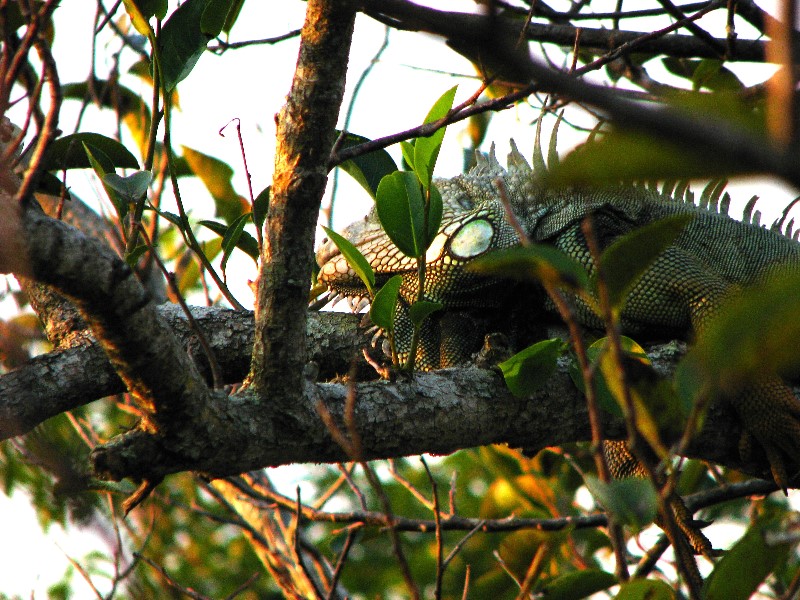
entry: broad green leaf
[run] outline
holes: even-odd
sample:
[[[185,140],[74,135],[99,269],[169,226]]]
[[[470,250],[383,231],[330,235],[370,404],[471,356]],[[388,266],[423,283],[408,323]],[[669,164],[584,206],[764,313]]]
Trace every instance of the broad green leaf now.
[[[407,166],[411,170],[415,170],[414,159],[414,140],[410,141],[401,141],[400,144],[403,159]]]
[[[580,571],[570,572],[550,580],[540,592],[541,600],[580,600],[588,597],[595,593],[600,592],[616,584],[618,579],[612,574],[599,569],[585,569]]]
[[[91,166],[101,183],[109,199],[115,207],[121,220],[127,215],[129,207],[127,200],[121,198],[114,189],[105,182],[105,176],[110,173],[114,173],[114,168],[110,159],[99,149],[83,143],[83,149]]]
[[[227,21],[229,12],[235,8],[236,0],[207,0],[206,8],[202,11],[200,26],[202,32],[212,37],[218,36],[223,30]]]
[[[108,173],[102,177],[103,183],[115,190],[118,194],[129,202],[136,202],[145,196],[152,179],[152,174],[148,171],[138,171],[130,175],[124,177],[114,173]]]
[[[442,304],[437,302],[425,301],[424,300],[415,302],[409,307],[409,316],[413,324],[418,327],[429,315],[443,308]]]
[[[678,597],[672,587],[663,581],[652,579],[635,579],[622,584],[619,591],[615,597],[615,600],[676,600]]]
[[[557,360],[566,348],[563,340],[557,338],[539,342],[525,349],[498,365],[503,374],[507,386],[514,396],[519,397],[529,396],[546,383],[557,367]]]
[[[224,274],[228,260],[234,248],[241,247],[240,241],[244,233],[244,227],[250,220],[250,213],[242,215],[231,224],[227,229],[223,237],[222,244],[223,255],[221,263],[221,269]],[[251,236],[250,240],[255,241]],[[251,255],[251,258],[257,259]]]
[[[394,331],[394,316],[399,294],[400,287],[402,283],[402,275],[395,275],[386,282],[375,295],[370,308],[370,318],[374,324],[388,332]]]
[[[266,219],[271,195],[271,186],[268,186],[258,194],[254,200],[252,214],[254,224],[259,229],[263,228]]]
[[[585,483],[595,500],[619,522],[631,527],[636,533],[653,522],[657,513],[657,492],[649,479],[633,478],[621,479],[605,483],[593,476],[585,476]]]
[[[204,226],[223,238],[223,249],[228,255],[234,246],[243,251],[255,261],[257,261],[259,256],[259,251],[257,241],[247,232],[242,229],[244,225],[240,228],[238,224],[243,218],[246,224],[250,217],[250,213],[241,216],[230,226],[218,222],[207,220],[198,221],[198,225]],[[235,235],[235,240],[232,247],[229,240],[227,244],[225,242]],[[232,233],[236,227],[241,230],[237,233]]]
[[[322,227],[326,234],[337,247],[350,266],[356,273],[362,281],[370,295],[374,294],[375,276],[372,267],[362,253],[348,240],[334,231],[322,225]]]
[[[446,128],[440,128],[430,136],[418,138],[414,145],[414,169],[426,190],[430,187],[436,162],[445,133]],[[432,107],[423,123],[431,123],[439,120],[446,116],[452,107],[457,87],[454,86],[443,94]]]
[[[425,250],[429,247],[438,233],[441,222],[443,211],[443,202],[441,194],[435,184],[431,184],[429,188],[428,218],[427,237],[425,244]]]
[[[426,248],[424,226],[424,202],[419,182],[415,174],[411,172],[396,171],[382,179],[378,187],[376,202],[377,212],[382,226],[391,240],[403,254],[415,258],[424,255]]]
[[[216,209],[215,216],[223,218],[229,224],[234,222],[240,215],[249,210],[246,200],[235,191],[232,184],[234,171],[227,163],[186,146],[182,146],[183,155],[192,171],[204,184],[214,199]]]
[[[600,258],[600,266],[598,272],[602,273],[603,281],[607,289],[612,309],[621,312],[627,299],[627,295],[633,286],[663,251],[668,248],[694,218],[694,214],[686,213],[672,215],[636,229],[620,238],[605,250]],[[596,278],[592,283],[597,284]]]
[[[51,171],[57,171],[65,169],[82,168],[91,168],[90,163],[83,146],[84,143],[91,147],[99,150],[107,156],[113,166],[117,168],[129,168],[138,169],[139,165],[134,155],[116,140],[97,133],[78,133],[61,137],[50,144],[43,162],[43,169]]]
[[[790,269],[778,269],[764,283],[747,289],[725,304],[699,335],[697,341],[679,365],[676,378],[679,389],[700,391],[701,381],[706,391],[735,393],[745,383],[762,379],[766,374],[775,373],[790,377],[800,373],[800,358],[795,348],[800,335],[800,272]]]
[[[525,281],[538,280],[557,286],[575,290],[588,288],[588,277],[586,271],[578,262],[557,248],[545,245],[533,245],[526,247],[517,247],[495,251],[470,263],[466,269],[484,274]]]
[[[230,9],[228,12],[225,23],[223,27],[223,32],[229,33],[239,16],[242,7],[244,3],[244,0],[232,0]]]
[[[791,543],[767,543],[765,537],[768,533],[779,529],[776,523],[767,523],[760,521],[750,527],[743,537],[730,548],[717,563],[705,583],[704,600],[748,600],[764,580],[780,563],[784,562],[791,548]]]
[[[379,149],[343,162],[337,166],[353,177],[374,199],[376,197],[378,185],[383,177],[397,171],[397,167],[394,161],[385,149]],[[347,132],[341,148],[346,148],[354,146],[370,141],[368,138]]]
[[[210,0],[185,0],[172,14],[165,23],[158,38],[159,56],[162,76],[165,89],[169,92],[173,90],[177,84],[188,76],[205,50],[208,42],[212,37],[202,31],[201,22],[203,13]]]

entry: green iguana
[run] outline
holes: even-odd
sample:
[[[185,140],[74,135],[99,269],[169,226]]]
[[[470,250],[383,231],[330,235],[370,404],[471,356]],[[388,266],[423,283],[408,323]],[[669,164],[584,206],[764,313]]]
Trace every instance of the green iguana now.
[[[501,194],[505,194],[510,207],[532,242],[553,245],[579,261],[591,275],[595,268],[582,229],[582,221],[591,213],[594,233],[601,250],[626,233],[671,214],[692,213],[696,215],[671,246],[658,257],[633,288],[621,317],[623,330],[637,336],[669,335],[686,338],[702,330],[724,299],[743,287],[755,283],[779,265],[800,265],[800,244],[788,237],[758,225],[757,219],[740,222],[728,217],[726,205],[708,208],[637,185],[596,189],[547,190],[513,144],[506,172],[492,153],[478,158],[478,164],[465,175],[435,181],[444,201],[442,224],[426,255],[426,299],[440,303],[445,307],[424,321],[416,362],[423,370],[462,364],[480,349],[485,334],[510,329],[502,321],[512,318],[507,303],[519,299],[519,289],[509,282],[478,275],[464,268],[473,260],[493,250],[517,246],[521,241],[506,216]],[[788,484],[787,465],[800,465],[800,402],[779,378],[771,376],[730,398],[749,440],[764,451],[775,480],[785,491]],[[376,273],[376,288],[394,274],[404,275],[396,317],[395,342],[401,355],[409,352],[412,327],[407,306],[417,299],[417,273],[415,260],[402,255],[383,232],[374,209],[367,217],[350,225],[342,234],[364,254]],[[335,294],[347,297],[356,304],[367,295],[364,286],[333,243],[327,241],[316,255],[321,268],[319,279]],[[616,476],[628,474],[637,467],[622,445],[610,445],[609,463]],[[525,307],[555,314],[552,302],[533,288],[523,300]],[[576,300],[576,313],[582,325],[602,329],[603,323],[587,305]]]

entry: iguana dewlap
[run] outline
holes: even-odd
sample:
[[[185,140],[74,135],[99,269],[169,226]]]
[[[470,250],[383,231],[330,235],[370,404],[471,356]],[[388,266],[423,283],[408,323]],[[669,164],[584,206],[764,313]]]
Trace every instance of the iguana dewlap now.
[[[756,223],[735,221],[726,214],[728,207],[700,207],[681,198],[672,198],[644,186],[619,186],[600,189],[546,189],[514,146],[508,160],[508,170],[502,169],[493,152],[465,175],[435,181],[445,202],[440,232],[427,254],[426,298],[443,303],[444,309],[426,319],[416,360],[420,368],[431,369],[463,363],[479,349],[484,335],[509,316],[502,309],[516,289],[508,282],[479,276],[464,269],[471,261],[491,251],[519,244],[519,239],[506,218],[500,189],[532,242],[553,245],[579,261],[591,275],[595,268],[580,225],[588,214],[592,214],[594,234],[602,248],[636,228],[676,213],[693,213],[695,217],[673,244],[658,257],[633,288],[621,317],[623,329],[635,336],[673,335],[686,338],[702,330],[726,297],[757,281],[779,265],[800,266],[800,243]],[[770,376],[730,398],[748,436],[764,450],[777,484],[787,487],[787,465],[800,465],[800,402],[780,379]],[[415,260],[402,256],[383,232],[374,209],[367,217],[349,226],[343,233],[368,259],[380,284],[395,274],[403,274],[395,336],[399,353],[408,352],[411,334],[408,306],[418,296]],[[363,298],[367,291],[331,242],[326,242],[316,255],[321,268],[319,279],[336,294]],[[589,328],[602,328],[602,322],[587,306],[577,303],[578,319]],[[553,313],[550,301],[534,291],[529,303]]]

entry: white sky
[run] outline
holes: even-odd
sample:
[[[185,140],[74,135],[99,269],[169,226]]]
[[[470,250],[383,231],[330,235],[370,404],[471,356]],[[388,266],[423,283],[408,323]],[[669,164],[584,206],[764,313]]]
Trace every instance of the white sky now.
[[[255,194],[270,184],[274,154],[274,116],[282,105],[290,84],[296,59],[296,39],[273,46],[261,46],[229,52],[221,57],[207,54],[201,58],[195,71],[179,85],[181,112],[174,117],[174,145],[183,144],[215,156],[230,164],[238,172],[233,186],[244,196],[247,190],[234,128],[228,128],[224,139],[217,132],[233,118],[240,117]],[[451,77],[446,72],[473,74],[471,65],[431,36],[392,31],[392,43],[361,90],[349,130],[375,139],[419,124],[436,98],[445,90],[458,82],[457,102],[471,95],[479,84],[473,79]],[[72,531],[67,535],[54,531],[48,536],[42,535],[26,498],[16,495],[12,500],[0,495],[0,528],[5,534],[0,542],[0,564],[4,565],[0,591],[10,595],[46,597],[46,588],[61,576],[68,564],[65,554],[79,559],[92,548],[95,538]],[[63,83],[85,80],[90,64],[94,2],[71,1],[57,10],[57,33],[54,50]],[[247,2],[230,38],[235,41],[276,36],[302,25],[305,2],[256,2]],[[535,110],[523,106],[494,115],[487,139],[497,142],[499,155],[507,153],[509,137],[514,137],[525,155],[531,156],[533,131],[526,126],[538,115]],[[359,15],[350,63],[347,102],[355,83],[383,41],[384,26]],[[358,185],[342,174],[340,182],[336,227],[342,227],[368,210],[371,201]],[[786,189],[751,180],[730,188],[738,207],[754,194],[771,197],[761,207],[772,203],[777,211],[793,195]],[[463,125],[454,125],[448,131],[437,167],[438,176],[451,176],[461,172],[462,155],[459,137]],[[252,260],[238,256],[231,263],[227,277],[236,296],[246,307],[253,304],[247,281],[256,277]],[[197,218],[213,218],[213,206],[201,183],[184,180],[180,183],[185,203]],[[84,200],[97,201],[98,188],[89,172],[71,172],[69,182]],[[110,116],[90,107],[82,127],[98,131],[112,123]],[[72,132],[77,102],[66,103],[60,127],[67,133]],[[103,46],[99,45],[97,71],[103,77],[109,65],[108,50],[116,50],[117,45]],[[468,10],[475,5],[468,1],[437,2],[440,8]],[[561,151],[582,140],[562,128]],[[763,79],[763,66],[747,73],[747,79]],[[78,584],[76,598],[87,597],[92,592]],[[136,80],[123,82],[136,90]],[[399,165],[399,151],[391,150]],[[433,64],[438,72],[426,71]]]

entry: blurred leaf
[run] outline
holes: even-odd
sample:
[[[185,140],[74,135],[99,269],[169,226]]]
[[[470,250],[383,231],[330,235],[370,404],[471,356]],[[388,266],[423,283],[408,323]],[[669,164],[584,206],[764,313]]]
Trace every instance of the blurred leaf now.
[[[421,300],[413,303],[409,308],[409,315],[413,324],[418,327],[421,325],[425,318],[426,318],[431,314],[443,308],[442,303]]]
[[[125,261],[132,269],[136,267],[136,265],[141,257],[143,255],[147,252],[148,248],[146,245],[139,245],[133,249],[130,253],[126,254]]]
[[[697,389],[702,381],[707,390],[733,393],[740,389],[743,383],[761,380],[766,374],[775,373],[790,377],[800,372],[800,357],[795,350],[800,333],[800,274],[794,269],[777,269],[764,283],[744,290],[726,303],[702,331],[695,344],[678,366],[676,379],[679,389],[688,390]]]
[[[97,133],[78,133],[61,137],[52,142],[48,148],[43,161],[43,170],[56,171],[65,169],[82,168],[90,168],[91,164],[85,152],[83,144],[99,150],[108,157],[112,167],[138,169],[139,165],[135,157],[120,143],[113,139]]]
[[[618,521],[632,528],[636,533],[653,522],[657,513],[657,492],[650,480],[634,477],[612,481],[605,483],[593,476],[586,475],[585,482],[587,487],[596,501]]]
[[[419,181],[413,172],[396,171],[382,179],[378,187],[376,202],[377,211],[382,227],[391,240],[403,254],[414,258],[423,256],[426,250],[424,224],[424,202]]]
[[[348,240],[334,231],[324,226],[322,227],[326,234],[337,247],[347,262],[363,282],[370,296],[374,294],[375,276],[372,267],[362,253]]]
[[[149,22],[149,18],[155,14],[157,5],[161,3],[166,4],[166,0],[156,1],[158,0],[123,0],[124,5],[133,26],[142,36],[149,36],[152,32]]]
[[[599,569],[586,569],[581,571],[570,572],[550,580],[540,592],[541,600],[580,600],[617,584],[617,578],[612,574]]]
[[[748,600],[768,575],[781,563],[785,561],[792,547],[790,543],[766,544],[765,535],[770,531],[785,530],[776,523],[760,521],[751,526],[742,538],[733,545],[716,564],[705,583],[705,600]]]
[[[660,580],[648,579],[635,579],[622,584],[614,600],[676,600],[678,597],[675,591],[666,583]]]
[[[181,294],[185,295],[191,291],[199,282],[200,272],[199,262],[191,250],[186,250],[187,259],[183,268],[176,269],[176,273],[178,281],[178,287]],[[204,254],[210,262],[222,251],[222,238],[216,238],[209,241],[201,243]]]
[[[503,374],[507,386],[514,396],[519,397],[529,396],[546,383],[557,367],[557,360],[565,350],[566,346],[563,340],[556,338],[548,340],[541,341],[525,349],[498,365]]]
[[[724,62],[716,59],[701,59],[703,60],[669,57],[660,59],[669,72],[673,74],[691,81],[695,90],[706,88],[712,91],[740,91],[744,86],[734,73],[724,66]]]
[[[526,247],[516,247],[495,251],[473,261],[467,266],[467,270],[488,275],[525,281],[538,280],[560,287],[575,290],[586,289],[588,285],[588,276],[582,265],[561,250],[551,246],[534,244]]]
[[[136,202],[145,196],[152,180],[152,174],[148,171],[138,171],[128,176],[121,176],[115,173],[108,173],[102,177],[103,183],[111,188],[129,202]]]
[[[130,89],[119,84],[116,80],[112,81],[95,78],[90,87],[87,81],[62,85],[62,93],[64,98],[82,101],[89,99],[95,102],[99,102],[102,107],[113,111],[121,115],[125,124],[133,136],[142,155],[146,152],[146,147],[151,121],[151,112],[147,103],[138,95]]]
[[[605,250],[600,258],[600,264],[598,272],[602,273],[603,281],[607,290],[612,309],[618,312],[622,311],[630,291],[644,273],[662,252],[666,250],[696,216],[690,213],[672,215],[635,229],[619,238]],[[596,288],[598,278],[594,277],[592,282]]]
[[[414,162],[414,143],[416,140],[410,141],[401,141],[400,143],[401,151],[404,163],[404,170],[408,169],[413,170],[415,169]]]
[[[182,146],[183,155],[192,171],[204,184],[214,199],[216,209],[215,216],[223,218],[228,224],[233,223],[240,215],[249,210],[249,206],[245,199],[236,192],[232,185],[233,169],[225,162],[186,146]]]
[[[201,27],[202,15],[210,0],[185,0],[172,14],[164,24],[158,38],[158,43],[161,72],[165,88],[169,93],[177,84],[188,76],[205,50],[208,42],[212,37],[202,31]]]
[[[439,129],[430,136],[417,138],[414,145],[414,169],[425,190],[429,188],[432,181],[434,169],[445,133],[446,127]],[[425,119],[424,124],[435,122],[446,116],[452,107],[457,85],[448,90],[438,99],[429,112]]]
[[[375,199],[378,186],[383,177],[397,171],[397,167],[394,161],[385,149],[378,149],[345,161],[338,166],[352,177]],[[365,137],[347,132],[341,146],[342,149],[359,145],[371,141]]]
[[[391,332],[394,330],[394,320],[395,308],[397,304],[400,287],[402,283],[402,275],[395,275],[386,282],[378,291],[375,295],[370,310],[370,317],[373,323],[386,331]]]
[[[227,256],[232,251],[233,247],[237,247],[243,251],[255,261],[258,261],[259,253],[257,241],[247,232],[243,230],[244,225],[249,221],[250,213],[241,216],[230,226],[218,222],[207,220],[198,221],[198,225],[204,226],[223,238],[223,243],[222,247]]]

